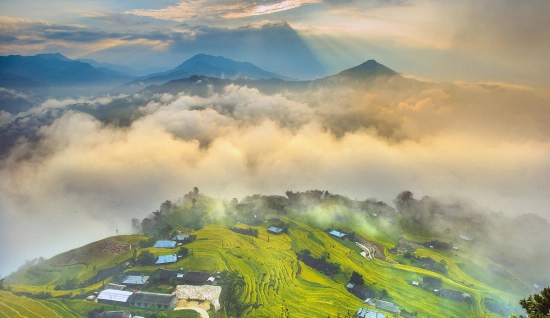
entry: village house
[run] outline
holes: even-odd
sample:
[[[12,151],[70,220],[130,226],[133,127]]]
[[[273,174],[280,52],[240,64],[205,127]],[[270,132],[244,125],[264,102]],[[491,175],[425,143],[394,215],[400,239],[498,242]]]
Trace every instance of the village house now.
[[[97,298],[97,302],[103,304],[113,305],[120,306],[127,306],[129,297],[133,294],[132,292],[119,290],[108,289],[100,292]]]
[[[398,315],[399,313],[399,306],[390,302],[382,300],[376,300],[375,307],[378,309],[380,309],[391,313],[395,315]]]
[[[166,240],[160,240],[156,242],[153,247],[156,248],[169,248],[173,249],[177,244],[177,242],[176,241]]]
[[[283,231],[283,229],[281,228],[273,226],[268,228],[268,232],[274,234],[281,234]]]
[[[127,275],[122,279],[121,284],[125,285],[129,288],[137,289],[141,289],[147,282],[150,277],[150,276],[131,275]]]
[[[359,308],[358,312],[355,314],[355,318],[385,318],[385,315],[379,312],[371,310],[364,308]]]
[[[143,292],[137,292],[132,294],[128,301],[130,306],[130,307],[139,308],[143,309],[156,308],[160,310],[170,310],[174,308],[175,304],[176,296],[173,294],[166,294]]]
[[[339,238],[342,239],[346,236],[346,234],[335,230],[330,230],[329,233],[331,235]]]
[[[168,255],[163,255],[158,257],[155,263],[157,265],[168,264],[177,262],[177,258],[178,259],[176,254],[172,254]]]

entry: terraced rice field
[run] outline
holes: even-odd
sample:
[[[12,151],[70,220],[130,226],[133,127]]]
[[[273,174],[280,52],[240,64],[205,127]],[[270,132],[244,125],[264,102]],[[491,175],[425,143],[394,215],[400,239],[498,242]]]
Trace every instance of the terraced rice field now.
[[[437,261],[444,259],[447,264],[448,274],[444,275],[405,264],[394,264],[377,259],[369,260],[359,254],[362,250],[353,243],[335,238],[313,226],[286,218],[281,218],[290,225],[288,233],[279,235],[269,234],[265,226],[254,227],[260,232],[257,238],[232,232],[226,225],[208,225],[193,233],[198,239],[186,246],[192,255],[166,267],[171,269],[200,270],[219,272],[225,270],[238,270],[245,279],[247,287],[242,300],[251,305],[244,314],[250,317],[272,317],[278,315],[286,307],[293,317],[334,317],[366,306],[362,301],[351,294],[344,287],[353,271],[360,273],[369,287],[378,292],[385,288],[393,298],[393,302],[410,312],[416,311],[421,317],[467,317],[487,313],[483,306],[484,299],[493,298],[508,302],[517,302],[517,296],[510,294],[510,281],[491,284],[475,273],[488,266],[487,260],[478,259],[466,249],[459,252],[418,248],[415,253],[422,257],[430,257]],[[112,266],[130,256],[131,251],[126,251],[118,255],[102,254],[94,258],[82,255],[79,264],[60,267],[46,262],[21,273],[15,278],[27,284],[11,286],[13,290],[30,292],[49,291],[56,297],[68,292],[54,292],[52,286],[70,277],[88,278],[96,272],[92,268],[93,264],[99,268]],[[3,291],[0,295],[0,313],[6,317],[33,317],[43,315],[47,317],[78,317],[92,305],[83,301],[75,301],[68,306],[66,301],[52,299],[43,301],[14,296]],[[428,291],[411,285],[412,280],[419,281],[425,275],[442,278],[443,287],[469,293],[473,300],[470,304],[441,298]],[[381,252],[398,244],[398,236],[391,232],[391,225],[381,220],[374,220],[380,223],[375,227],[371,225],[350,229],[369,240],[380,244]],[[295,253],[305,249],[310,250],[313,257],[327,256],[329,262],[341,264],[342,273],[330,278],[310,268],[296,258]],[[135,244],[145,238],[138,236],[116,238],[121,243]],[[156,270],[156,265],[132,268],[149,274]],[[170,250],[149,248],[156,255],[166,254]],[[401,260],[398,256],[384,254],[390,261]],[[96,289],[100,286],[91,286],[85,290]],[[74,310],[78,306],[83,306],[82,310]]]
[[[508,294],[482,283],[460,271],[456,263],[464,260],[465,255],[460,258],[450,255],[444,256],[431,249],[418,249],[418,255],[429,256],[437,260],[446,259],[450,275],[445,276],[420,268],[402,264],[391,264],[378,260],[371,261],[361,256],[353,244],[331,237],[325,232],[300,222],[284,219],[291,224],[288,234],[275,235],[267,233],[266,227],[256,227],[259,231],[258,238],[234,233],[224,226],[210,225],[194,233],[197,237],[197,241],[186,246],[193,252],[191,256],[167,267],[177,269],[218,271],[229,270],[237,270],[244,276],[247,286],[243,301],[253,305],[245,312],[246,316],[260,316],[271,317],[281,312],[283,307],[287,307],[293,317],[326,317],[357,310],[361,306],[365,306],[362,301],[349,293],[344,286],[353,271],[362,274],[366,283],[376,290],[386,289],[393,297],[393,301],[408,311],[417,311],[421,316],[442,317],[456,316],[469,317],[484,311],[480,302],[489,295],[497,295],[503,299],[513,298]],[[410,284],[414,280],[419,280],[424,274],[441,278],[448,288],[470,293],[474,300],[471,304],[444,299]],[[308,267],[297,259],[295,252],[308,248],[314,257],[319,257],[325,252],[329,253],[329,262],[340,262],[343,273],[331,278]]]

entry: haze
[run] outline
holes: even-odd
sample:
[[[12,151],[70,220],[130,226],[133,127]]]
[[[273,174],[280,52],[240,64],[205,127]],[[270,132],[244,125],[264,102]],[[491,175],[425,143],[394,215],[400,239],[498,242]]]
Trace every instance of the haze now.
[[[322,189],[362,200],[375,197],[390,204],[399,192],[410,189],[418,198],[427,195],[449,202],[466,201],[477,209],[511,214],[534,213],[550,219],[550,129],[549,71],[550,31],[545,24],[550,11],[549,1],[364,1],[198,1],[134,1],[127,3],[94,0],[85,4],[63,1],[25,1],[3,1],[0,5],[0,55],[29,55],[59,52],[72,59],[86,58],[141,69],[150,67],[173,68],[195,54],[204,53],[251,62],[265,70],[296,79],[314,79],[329,76],[372,59],[421,82],[413,86],[397,80],[391,86],[375,81],[368,87],[318,85],[302,91],[281,90],[271,94],[247,85],[230,84],[201,96],[180,93],[132,94],[49,98],[36,101],[31,94],[0,88],[3,92],[31,102],[34,107],[17,114],[0,111],[0,128],[36,129],[36,139],[20,138],[0,159],[0,275],[5,276],[27,260],[55,254],[105,236],[129,232],[131,217],[145,217],[167,199],[176,200],[196,185],[204,194],[229,199],[257,193],[282,195],[288,190]],[[82,105],[100,110],[123,102],[137,106],[140,116],[127,125],[104,122],[71,106]]]

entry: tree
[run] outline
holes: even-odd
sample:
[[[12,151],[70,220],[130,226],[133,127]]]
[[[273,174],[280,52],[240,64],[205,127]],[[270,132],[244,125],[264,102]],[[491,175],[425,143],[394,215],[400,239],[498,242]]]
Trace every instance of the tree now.
[[[226,314],[230,317],[240,317],[249,305],[241,302],[241,298],[246,288],[246,284],[243,277],[239,275],[239,271],[224,271],[221,275],[222,279],[222,283],[221,285],[222,289],[219,298],[220,302],[224,308]]]
[[[182,258],[187,256],[189,251],[188,250],[188,249],[184,247],[180,247],[180,249],[178,251],[178,256],[181,256]]]
[[[392,299],[392,298],[389,294],[386,289],[382,289],[382,291],[380,293],[380,299],[391,301]]]
[[[154,254],[149,251],[144,251],[140,253],[137,259],[138,264],[143,265],[151,265],[155,263],[156,256],[155,258]]]
[[[520,303],[521,307],[525,309],[528,314],[528,317],[538,318],[541,317],[550,317],[550,287],[546,287],[539,293],[541,294],[536,294],[532,295],[525,299],[521,299],[519,303]]]
[[[357,285],[364,285],[364,280],[361,274],[357,273],[358,272],[353,271],[350,279],[350,283]]]
[[[0,279],[0,290],[3,290],[3,287],[4,279]]]

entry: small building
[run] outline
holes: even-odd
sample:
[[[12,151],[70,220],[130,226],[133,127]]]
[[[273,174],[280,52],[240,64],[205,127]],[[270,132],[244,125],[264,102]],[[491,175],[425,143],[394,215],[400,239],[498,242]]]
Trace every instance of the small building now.
[[[127,306],[128,301],[129,297],[134,293],[127,291],[115,290],[111,290],[110,289],[102,291],[101,291],[97,298],[97,302],[99,303],[113,305],[123,306]]]
[[[166,269],[158,268],[155,272],[156,275],[158,275],[159,280],[163,281],[168,282],[177,277],[177,275],[176,271]]]
[[[358,312],[355,314],[355,318],[385,318],[385,315],[379,312],[371,310],[364,308],[359,308]]]
[[[399,313],[399,306],[390,302],[382,300],[376,300],[375,307],[378,309],[380,309],[391,313],[395,315],[398,315]]]
[[[341,239],[345,237],[346,235],[347,234],[338,231],[332,230],[328,232],[330,233],[329,234],[333,236],[337,237]]]
[[[453,246],[452,249],[458,251],[459,251],[459,247],[455,246]]]
[[[281,234],[283,231],[283,229],[281,228],[273,226],[268,228],[268,232],[274,234]]]
[[[204,284],[208,282],[208,279],[212,276],[207,272],[194,271],[190,271],[186,273],[185,273],[181,279],[184,282],[193,285],[200,285]]]
[[[418,281],[412,281],[412,285],[418,287],[420,284]]]
[[[183,243],[192,242],[196,240],[196,235],[182,234],[176,234],[172,239],[172,241],[176,241],[178,243]]]
[[[158,257],[156,262],[154,263],[157,265],[168,264],[177,262],[177,255],[175,254],[172,254],[168,255],[163,255]]]
[[[130,297],[129,302],[130,307],[139,308],[143,309],[156,308],[160,310],[172,310],[175,306],[176,295],[172,294],[166,294],[143,292],[136,292]]]
[[[150,277],[151,276],[149,276],[128,275],[122,279],[121,284],[125,285],[130,288],[140,289],[141,288],[145,285]]]
[[[176,241],[166,240],[160,240],[155,243],[154,248],[169,248],[173,249],[177,244],[177,242]]]
[[[97,318],[132,318],[132,316],[130,312],[128,311],[105,311],[103,312],[98,314]]]
[[[210,283],[214,283],[215,279],[216,278],[212,276],[210,277],[206,280]]]

